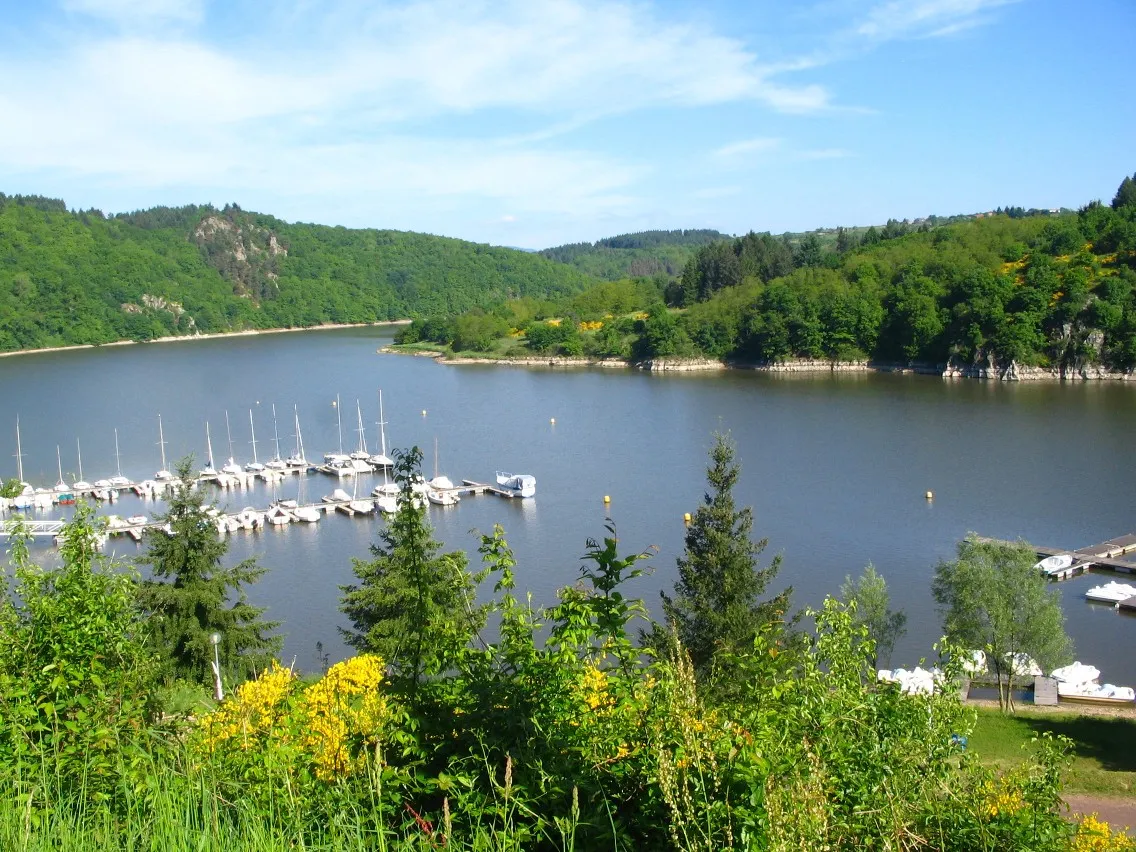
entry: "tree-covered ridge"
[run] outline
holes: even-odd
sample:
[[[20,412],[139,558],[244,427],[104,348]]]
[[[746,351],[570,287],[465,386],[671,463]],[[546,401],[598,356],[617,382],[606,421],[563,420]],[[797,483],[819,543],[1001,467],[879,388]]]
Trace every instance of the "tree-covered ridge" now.
[[[577,270],[525,252],[423,234],[290,223],[228,205],[220,211],[210,206],[161,207],[107,218],[100,211],[68,211],[62,200],[0,194],[0,351],[67,345],[104,343],[124,339],[146,340],[168,335],[374,321],[462,311],[511,298],[561,298],[583,289],[589,279]]]
[[[594,243],[574,243],[542,250],[539,254],[552,260],[571,265],[596,278],[614,280],[627,277],[674,276],[680,273],[697,248],[729,237],[713,229],[675,230],[654,230],[620,235],[599,240]]]
[[[512,301],[477,309],[460,317],[436,317],[407,329],[398,342],[434,341],[462,351],[636,359],[703,357],[750,362],[777,362],[796,358],[914,364],[1000,374],[1012,365],[1053,368],[1067,375],[1099,370],[1132,371],[1136,366],[1136,182],[1126,177],[1110,207],[1095,201],[1075,213],[1008,210],[937,227],[890,221],[882,229],[837,229],[826,241],[819,232],[776,237],[766,232],[710,242],[695,251],[680,275],[667,282],[662,276],[601,282],[560,303]]]
[[[688,340],[675,343],[711,356],[773,361],[796,357],[845,359],[866,357],[885,361],[989,367],[1014,363],[1076,370],[1095,365],[1126,371],[1136,366],[1136,205],[1124,199],[1123,186],[1111,208],[1094,201],[1076,213],[1036,217],[994,215],[942,228],[861,236],[857,247],[829,252],[808,237],[793,249],[765,234],[703,247],[668,293],[670,304],[689,307],[680,324]]]

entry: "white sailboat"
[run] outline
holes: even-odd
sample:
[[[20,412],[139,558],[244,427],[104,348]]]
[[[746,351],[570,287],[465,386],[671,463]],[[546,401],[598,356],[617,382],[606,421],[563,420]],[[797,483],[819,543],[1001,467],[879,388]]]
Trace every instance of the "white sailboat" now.
[[[297,507],[292,512],[297,521],[308,523],[315,523],[321,520],[322,516],[318,508],[305,504],[307,472],[306,470],[300,470],[298,476],[297,500],[296,498]]]
[[[121,469],[121,461],[117,429],[118,428],[114,428],[116,460],[116,475],[110,478],[109,483],[110,487],[115,489],[129,487],[131,481],[123,475]]]
[[[222,468],[222,472],[230,476],[236,477],[242,482],[244,478],[244,469],[235,461],[229,416],[226,409],[225,417],[228,446],[230,454],[228,461]]]
[[[21,486],[21,493],[14,498],[12,502],[13,507],[19,509],[26,509],[34,507],[34,490],[31,485],[24,480],[24,473],[22,463],[22,452],[19,419],[17,415],[16,424],[17,450],[16,456],[17,460],[17,476]]]
[[[357,398],[357,431],[359,438],[357,449],[350,454],[351,466],[356,474],[367,473],[372,473],[372,468],[368,462],[370,455],[367,449],[359,400]]]
[[[274,441],[275,453],[272,459],[265,463],[265,467],[269,469],[282,472],[288,470],[288,464],[281,458],[280,453],[279,438],[276,413],[274,403],[272,403],[272,410],[274,429]]]
[[[250,407],[249,412],[251,439],[253,457],[253,461],[243,466],[246,472],[255,474],[265,470],[265,465],[259,462],[257,458],[254,422],[252,410]]]
[[[387,454],[387,449],[385,435],[385,427],[386,423],[384,417],[382,395],[381,388],[378,392],[379,400],[380,418],[377,423],[380,431],[381,453],[369,456],[367,460],[371,467],[387,469],[393,467],[394,462]]]
[[[217,471],[214,465],[213,454],[209,422],[206,420],[207,450],[206,463],[200,471],[199,475],[204,478],[217,478]]]
[[[294,468],[300,468],[302,473],[310,466],[306,459],[302,440],[302,436],[298,414],[298,407],[294,405],[294,413],[295,431],[294,436],[295,440],[295,444],[293,452],[286,461],[288,466]]]
[[[87,491],[92,489],[91,484],[84,480],[83,475],[81,452],[81,447],[78,439],[76,440],[79,478],[72,484],[72,488],[76,491]]]
[[[161,415],[158,415],[159,427],[159,444],[161,452],[161,467],[155,474],[154,479],[159,482],[170,482],[174,477],[167,467],[165,448],[165,443]]]
[[[320,467],[320,471],[341,478],[348,476],[354,476],[356,472],[353,465],[351,457],[343,452],[341,407],[338,394],[337,393],[335,405],[337,412],[337,421],[339,441],[339,451],[335,453],[324,453],[325,464]]]
[[[62,474],[61,463],[61,455],[60,448],[57,444],[57,459],[58,475],[59,477],[55,486],[54,487],[55,492],[61,495],[69,493],[72,488],[64,482]]]
[[[435,467],[434,476],[427,484],[426,497],[432,504],[445,506],[456,505],[460,500],[460,496],[456,491],[454,483],[446,476],[438,474],[438,441],[435,437]]]

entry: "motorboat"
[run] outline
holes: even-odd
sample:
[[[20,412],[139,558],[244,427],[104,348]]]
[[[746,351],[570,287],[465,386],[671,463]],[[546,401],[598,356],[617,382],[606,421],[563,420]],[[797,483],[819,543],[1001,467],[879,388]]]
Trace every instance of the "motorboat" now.
[[[534,476],[523,474],[515,474],[497,471],[496,480],[498,487],[510,497],[519,498],[529,498],[535,496],[536,488],[536,480]]]
[[[244,507],[235,517],[238,523],[242,529],[249,530],[259,529],[263,527],[265,522],[265,514],[251,507]]]
[[[1136,596],[1136,586],[1113,581],[1103,585],[1094,587],[1086,591],[1085,596],[1089,601],[1113,604],[1117,604],[1132,597]]]
[[[1053,555],[1045,558],[1036,563],[1034,567],[1048,576],[1059,574],[1071,567],[1074,561],[1074,556],[1067,553],[1065,554]]]
[[[445,506],[454,505],[460,502],[460,497],[453,482],[446,476],[442,475],[433,477],[427,484],[426,497],[432,504]]]
[[[287,509],[278,503],[271,506],[265,514],[265,519],[270,525],[277,526],[282,526],[291,522],[293,518],[292,513]]]
[[[147,516],[143,515],[134,515],[126,518],[126,525],[131,526],[141,526],[147,524],[148,520]]]
[[[354,498],[343,489],[338,488],[333,490],[331,494],[324,496],[323,501],[329,503],[348,502]]]
[[[325,463],[317,468],[321,472],[341,478],[355,476],[357,472],[353,464],[353,459],[346,455],[336,454],[329,454],[325,456]]]
[[[157,492],[157,483],[153,480],[143,480],[136,483],[132,487],[137,496],[147,499],[153,498]]]

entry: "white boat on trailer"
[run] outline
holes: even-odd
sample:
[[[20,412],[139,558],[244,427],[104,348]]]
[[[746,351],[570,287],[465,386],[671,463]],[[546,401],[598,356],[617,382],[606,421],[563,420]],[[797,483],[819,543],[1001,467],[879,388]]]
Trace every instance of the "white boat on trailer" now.
[[[536,480],[534,476],[525,474],[514,474],[506,472],[496,471],[496,480],[499,490],[512,498],[529,498],[535,496],[536,490]]]

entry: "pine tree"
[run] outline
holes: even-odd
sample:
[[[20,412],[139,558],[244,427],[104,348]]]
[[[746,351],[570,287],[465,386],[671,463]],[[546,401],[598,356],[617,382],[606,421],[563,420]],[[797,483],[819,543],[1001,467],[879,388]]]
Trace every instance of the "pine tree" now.
[[[351,620],[352,629],[339,629],[346,642],[356,650],[379,654],[397,674],[407,678],[412,692],[424,677],[444,672],[485,623],[485,609],[473,606],[474,582],[467,569],[468,560],[464,552],[439,553],[441,546],[433,537],[433,530],[427,520],[425,509],[411,489],[412,483],[420,480],[421,451],[416,447],[405,452],[395,450],[395,479],[401,488],[398,507],[381,536],[381,544],[372,545],[372,561],[354,560],[354,572],[360,583],[340,587],[343,594],[340,610]]]
[[[154,516],[158,526],[146,530],[147,551],[138,561],[150,569],[150,577],[139,585],[139,604],[150,620],[152,640],[163,661],[165,676],[211,683],[214,649],[210,638],[213,633],[220,634],[219,654],[225,671],[243,680],[266,667],[280,650],[282,638],[269,635],[280,623],[263,620],[264,609],[250,605],[243,590],[266,573],[253,557],[228,568],[222,564],[229,545],[219,537],[213,521],[204,510],[202,493],[192,487],[191,460],[185,459],[176,466],[177,482],[170,497],[166,513]]]
[[[740,653],[752,648],[757,633],[770,623],[780,621],[788,607],[790,589],[765,602],[760,599],[779,571],[782,557],[776,556],[766,568],[758,568],[758,558],[768,544],[767,540],[752,541],[753,508],[736,508],[732,492],[741,471],[735,460],[735,445],[727,435],[716,434],[707,475],[710,490],[695,513],[685,538],[685,551],[678,561],[678,574],[674,597],[661,593],[664,614],[691,658],[699,677],[711,675],[722,654]],[[656,648],[663,647],[664,631],[658,625],[648,641]]]

